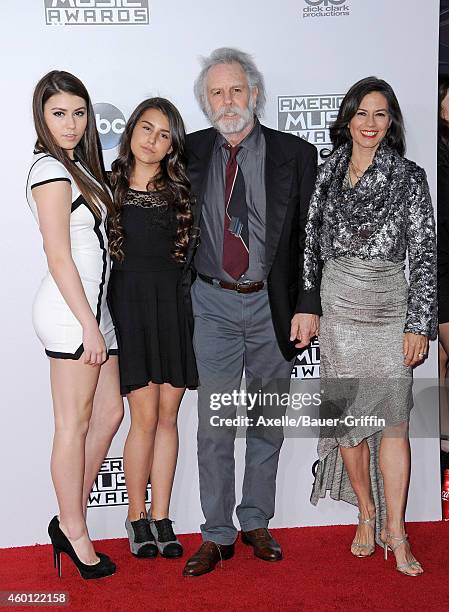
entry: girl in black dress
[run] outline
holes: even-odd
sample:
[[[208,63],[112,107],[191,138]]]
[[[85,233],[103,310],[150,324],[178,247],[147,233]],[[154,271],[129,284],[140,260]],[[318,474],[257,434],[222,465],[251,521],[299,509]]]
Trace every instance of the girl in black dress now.
[[[128,516],[125,523],[132,553],[139,557],[155,557],[158,552],[165,557],[180,557],[183,550],[173,531],[169,515],[169,505],[178,452],[177,413],[185,388],[197,386],[197,374],[192,343],[192,319],[189,287],[185,262],[192,228],[192,218],[190,186],[185,171],[184,151],[185,131],[181,115],[171,102],[161,98],[152,98],[141,103],[131,115],[122,137],[118,159],[112,165],[111,181],[117,213],[110,220],[110,248],[113,259],[113,268],[109,289],[109,301],[118,339],[121,392],[127,396],[130,409],[131,425],[124,449],[124,469],[129,501]],[[151,510],[147,513],[145,502],[146,489],[149,477],[152,485]]]

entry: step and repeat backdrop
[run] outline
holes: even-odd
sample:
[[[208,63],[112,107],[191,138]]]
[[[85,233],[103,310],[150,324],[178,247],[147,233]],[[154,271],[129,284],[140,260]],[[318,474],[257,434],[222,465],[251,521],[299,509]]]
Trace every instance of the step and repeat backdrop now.
[[[47,541],[46,524],[57,508],[49,471],[53,424],[48,362],[31,325],[31,303],[46,268],[41,238],[25,200],[25,184],[34,142],[31,101],[34,84],[50,69],[65,69],[82,78],[92,96],[107,167],[116,156],[118,142],[127,118],[140,100],[153,95],[168,97],[179,107],[189,132],[206,127],[206,122],[195,102],[192,87],[200,67],[198,58],[219,46],[235,46],[253,55],[267,82],[267,102],[263,123],[305,139],[317,146],[322,160],[330,149],[328,127],[335,118],[344,93],[358,79],[372,74],[388,80],[396,91],[406,119],[408,156],[425,168],[434,195],[436,174],[436,104],[439,1],[431,0],[287,0],[281,3],[268,0],[228,0],[224,5],[200,0],[22,0],[2,3],[0,27],[2,93],[2,189],[0,249],[3,273],[1,370],[2,374],[2,425],[0,435],[2,501],[0,527],[0,546],[15,546]],[[316,437],[287,437],[280,457],[276,513],[271,525],[278,527],[348,523],[355,522],[356,508],[327,499],[314,508],[309,502],[316,451]],[[426,434],[412,438],[413,464],[407,520],[436,520],[440,518],[438,415],[437,397],[430,390],[420,393],[426,416],[415,410],[411,428]],[[121,453],[128,426],[127,415],[101,470],[90,499],[89,524],[93,538],[123,537],[127,502]],[[196,393],[188,392],[180,410],[180,451],[171,509],[179,533],[197,531],[203,519],[199,501],[196,455]],[[293,373],[296,390],[319,378],[319,346],[317,342],[299,355]],[[428,361],[415,374],[423,380],[436,378],[436,348],[434,344]],[[241,438],[236,441],[237,489],[240,493],[245,445]]]

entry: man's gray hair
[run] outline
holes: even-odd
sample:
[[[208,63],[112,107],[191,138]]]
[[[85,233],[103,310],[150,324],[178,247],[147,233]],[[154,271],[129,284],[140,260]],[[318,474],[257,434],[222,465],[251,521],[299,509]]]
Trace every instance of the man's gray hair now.
[[[210,68],[218,64],[225,64],[236,63],[240,64],[247,77],[248,83],[250,88],[257,87],[258,93],[254,112],[258,116],[262,115],[266,100],[264,78],[257,68],[251,55],[234,48],[223,47],[214,50],[209,57],[200,58],[202,69],[194,85],[194,94],[201,109],[206,116],[208,116],[207,91],[206,83],[207,79],[207,74]]]

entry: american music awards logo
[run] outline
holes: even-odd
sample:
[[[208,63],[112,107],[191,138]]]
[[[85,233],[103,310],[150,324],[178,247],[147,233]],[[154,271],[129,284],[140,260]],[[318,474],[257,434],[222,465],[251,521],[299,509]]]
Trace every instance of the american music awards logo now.
[[[320,377],[320,353],[319,342],[316,337],[311,343],[309,347],[298,354],[292,372],[292,378],[299,379],[316,379]]]
[[[116,457],[114,458],[106,458],[103,462],[94,484],[88,500],[88,507],[122,506],[128,504],[128,499],[123,468],[123,457]],[[151,496],[151,486],[149,482],[146,491],[146,497],[145,501],[149,503]]]
[[[144,25],[149,24],[149,0],[44,0],[45,14],[45,21],[47,25]]]
[[[344,17],[350,15],[350,8],[348,0],[303,0],[304,6],[302,10],[302,18],[323,17]]]
[[[317,95],[278,96],[278,129],[287,133],[299,136],[312,144],[317,148],[322,160],[326,159],[332,148],[329,133],[329,127],[337,117],[339,108],[344,96],[340,94],[323,94]]]

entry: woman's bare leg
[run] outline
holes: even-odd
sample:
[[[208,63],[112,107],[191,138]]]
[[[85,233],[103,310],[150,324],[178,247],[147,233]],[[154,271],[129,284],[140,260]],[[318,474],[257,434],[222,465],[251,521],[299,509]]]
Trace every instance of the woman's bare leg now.
[[[113,438],[119,427],[123,417],[123,402],[120,392],[118,361],[118,356],[111,356],[101,367],[100,373],[93,401],[93,407],[85,447],[85,468],[83,490],[83,506],[85,514],[89,496],[102,463],[107,453]]]
[[[66,360],[50,358],[50,373],[55,423],[55,430],[51,462],[51,472],[59,507],[60,527],[70,540],[74,549],[81,561],[87,564],[97,564],[98,560],[88,534],[83,509],[83,489],[85,466],[85,443],[92,411],[94,395],[101,367],[86,365],[83,360]]]
[[[359,511],[361,519],[367,519],[372,518],[375,514],[375,506],[372,494],[369,468],[370,466],[370,458],[369,447],[365,439],[361,443],[354,447],[349,448],[340,446],[340,450],[353,490],[357,497]],[[362,524],[357,527],[356,534],[354,540],[359,543],[370,545],[375,545],[373,527],[368,524]],[[353,545],[351,548],[354,553],[366,556],[369,552],[368,548],[362,547],[357,547]]]
[[[401,538],[405,535],[404,518],[408,492],[410,473],[410,447],[408,435],[408,423],[404,423],[394,427],[387,427],[384,431],[379,450],[379,464],[383,477],[386,508],[386,523],[381,535],[382,539],[386,540],[386,532],[397,538]],[[416,559],[411,552],[409,543],[407,541],[395,551],[397,565],[409,563]],[[418,566],[411,566],[405,571],[415,574],[422,573],[422,569]],[[399,542],[393,539],[387,541],[393,547]]]
[[[151,383],[146,387],[133,391],[127,396],[130,409],[131,423],[124,450],[124,469],[129,503],[128,516],[130,521],[138,520],[143,512],[146,517],[145,494],[153,459],[154,443],[157,428],[160,385]]]
[[[178,453],[178,439],[177,418],[179,408],[185,389],[176,388],[166,383],[160,386],[159,413],[154,448],[154,455],[150,474],[151,486],[151,517],[156,520],[169,517],[169,506]]]

